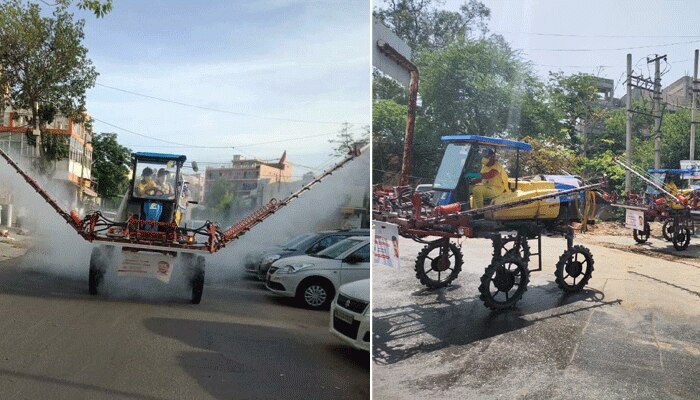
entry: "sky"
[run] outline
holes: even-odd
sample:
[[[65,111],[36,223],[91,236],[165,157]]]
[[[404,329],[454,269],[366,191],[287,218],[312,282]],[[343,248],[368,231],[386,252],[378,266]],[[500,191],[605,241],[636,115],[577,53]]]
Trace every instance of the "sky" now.
[[[367,0],[310,1],[300,0],[213,1],[115,0],[112,11],[99,20],[87,11],[75,11],[76,16],[85,19],[85,45],[98,72],[97,85],[87,92],[87,109],[94,121],[95,132],[113,132],[118,134],[118,142],[134,150],[185,154],[189,161],[197,161],[201,167],[226,164],[236,153],[248,158],[278,159],[286,149],[288,161],[294,164],[293,176],[298,177],[310,170],[318,172],[332,163],[332,145],[327,140],[334,138],[344,122],[352,123],[349,131],[359,133],[370,121],[370,100],[369,5]]]
[[[491,11],[489,30],[503,35],[513,48],[521,49],[523,58],[533,63],[533,70],[543,79],[547,79],[549,71],[562,71],[568,74],[580,72],[590,73],[614,80],[616,84],[615,98],[625,94],[626,53],[631,53],[634,73],[653,77],[654,65],[646,63],[646,58],[667,54],[667,63],[661,62],[661,70],[666,71],[662,78],[662,88],[667,86],[684,75],[692,76],[694,50],[700,48],[700,2],[665,0],[615,0],[560,1],[552,0],[481,0]],[[444,8],[456,10],[465,0],[446,0]]]

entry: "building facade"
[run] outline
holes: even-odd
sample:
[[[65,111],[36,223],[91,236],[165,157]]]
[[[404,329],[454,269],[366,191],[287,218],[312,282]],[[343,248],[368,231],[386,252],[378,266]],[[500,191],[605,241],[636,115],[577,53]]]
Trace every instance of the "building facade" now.
[[[52,179],[63,185],[74,200],[69,206],[79,208],[83,206],[97,204],[98,200],[91,177],[92,153],[91,134],[84,123],[79,123],[68,117],[57,115],[51,123],[42,128],[43,135],[58,135],[66,138],[69,149],[68,158],[52,163],[49,174]],[[35,147],[32,142],[31,112],[24,110],[16,110],[7,106],[0,115],[0,147],[14,157],[22,164],[31,165],[36,158]],[[0,203],[4,210],[0,217],[3,225],[11,225],[14,220],[11,193],[3,193],[7,188],[0,188],[0,199],[5,203]],[[84,118],[89,122],[89,115]]]
[[[285,184],[292,181],[292,166],[286,159],[286,150],[277,163],[254,159],[247,159],[240,155],[234,155],[230,166],[220,167],[207,167],[205,172],[204,199],[206,200],[207,194],[212,192],[212,188],[219,182],[224,181],[236,198],[248,200],[251,206],[261,205],[263,188],[275,184]]]

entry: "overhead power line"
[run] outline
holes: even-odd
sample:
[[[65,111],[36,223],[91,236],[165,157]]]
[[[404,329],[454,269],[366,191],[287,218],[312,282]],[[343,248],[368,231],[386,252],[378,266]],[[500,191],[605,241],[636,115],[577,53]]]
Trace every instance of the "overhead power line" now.
[[[145,138],[168,144],[171,146],[165,146],[131,145],[124,145],[128,147],[148,147],[171,148],[179,148],[184,147],[193,148],[216,149],[237,149],[262,145],[294,141],[311,138],[330,136],[336,135],[340,132],[335,132],[311,135],[299,137],[254,143],[239,145],[209,146],[190,144],[186,144],[162,139],[130,130],[91,116],[92,120],[97,121],[119,130]],[[350,133],[358,133],[356,130]]]
[[[575,34],[553,33],[527,32],[505,31],[494,31],[494,33],[503,34],[510,34],[527,35],[542,36],[565,37],[599,38],[700,38],[700,35],[618,35],[596,34],[587,35],[583,34]]]
[[[299,123],[320,124],[341,125],[347,122],[316,120],[299,119],[279,117],[261,115],[243,112],[239,112],[219,109],[168,99],[119,88],[112,86],[99,83],[95,85],[102,87],[130,94],[159,101],[197,109],[221,113],[239,116],[281,121]],[[351,124],[358,125],[362,125],[362,123],[356,122],[348,122]]]
[[[544,48],[522,49],[520,50],[527,51],[541,51],[564,52],[582,52],[605,51],[613,51],[628,50],[648,48],[658,48],[686,44],[699,43],[700,39],[690,41],[682,42],[668,43],[652,45],[635,46],[631,47],[607,48],[583,49],[559,48]]]

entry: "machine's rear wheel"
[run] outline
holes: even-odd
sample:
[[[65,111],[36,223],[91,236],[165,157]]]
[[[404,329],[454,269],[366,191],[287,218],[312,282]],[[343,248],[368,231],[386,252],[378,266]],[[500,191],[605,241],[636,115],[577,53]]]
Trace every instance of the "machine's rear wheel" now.
[[[463,261],[463,257],[460,249],[455,244],[450,242],[447,238],[430,243],[424,247],[418,255],[416,259],[415,267],[416,275],[420,282],[429,288],[434,289],[444,287],[450,284],[460,274]]]
[[[594,268],[594,264],[593,257],[589,249],[580,245],[576,245],[564,252],[556,265],[555,276],[555,280],[558,286],[565,292],[577,292],[583,289],[590,279]]]
[[[204,272],[205,261],[203,256],[197,256],[194,263],[193,268],[193,274],[191,280],[192,293],[191,302],[193,304],[200,304],[203,292],[205,270]]]
[[[518,235],[519,236],[509,236],[501,238],[501,243],[500,248],[496,248],[497,246],[495,240],[493,243],[494,250],[492,262],[496,261],[496,257],[505,257],[509,256],[518,257],[524,262],[527,268],[531,254],[531,250],[526,237]]]
[[[633,230],[633,236],[635,241],[640,244],[644,243],[649,239],[650,235],[650,226],[646,221],[644,224],[644,230]]]
[[[668,241],[672,242],[673,240],[673,223],[674,223],[673,219],[668,219],[664,221],[662,228],[662,234],[665,240]]]
[[[96,295],[98,292],[98,288],[103,279],[104,275],[105,268],[104,264],[105,256],[103,251],[101,247],[94,247],[91,254],[89,270],[89,293],[92,295]]]
[[[689,245],[691,236],[689,228],[680,228],[678,232],[673,237],[673,245],[676,250],[681,251],[686,250]]]
[[[509,255],[502,258],[495,258],[490,265],[486,268],[479,287],[480,299],[484,302],[485,306],[494,310],[503,310],[513,307],[520,300],[527,289],[527,285],[529,281],[529,272],[525,263],[519,256]]]

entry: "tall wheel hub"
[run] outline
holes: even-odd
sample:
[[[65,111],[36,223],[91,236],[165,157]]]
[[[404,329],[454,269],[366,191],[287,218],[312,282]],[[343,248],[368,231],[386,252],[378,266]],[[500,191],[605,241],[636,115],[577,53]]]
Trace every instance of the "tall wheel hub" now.
[[[441,272],[446,270],[450,268],[451,264],[451,263],[448,257],[444,256],[441,254],[431,261],[431,266],[434,271],[439,271]]]
[[[568,275],[574,278],[576,278],[581,275],[581,274],[583,270],[583,263],[579,261],[572,260],[567,263],[565,269]]]
[[[510,291],[513,287],[515,283],[515,273],[506,269],[502,268],[502,269],[497,270],[493,281],[494,285],[499,291],[506,292]]]

